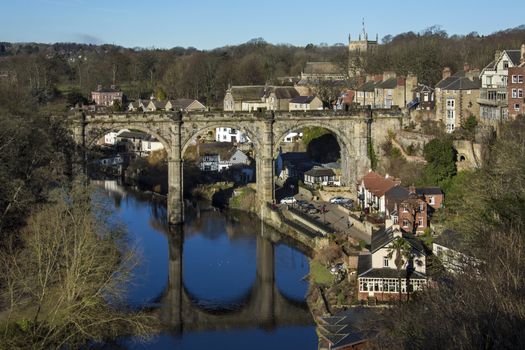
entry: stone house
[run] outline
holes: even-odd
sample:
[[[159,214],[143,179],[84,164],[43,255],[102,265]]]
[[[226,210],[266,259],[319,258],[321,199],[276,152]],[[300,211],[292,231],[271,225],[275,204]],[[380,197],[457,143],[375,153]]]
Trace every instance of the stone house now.
[[[248,112],[260,110],[289,111],[289,102],[295,97],[299,96],[299,92],[294,87],[286,86],[264,86],[231,86],[226,92],[223,103],[224,111],[246,111]]]
[[[382,75],[377,75],[372,79],[368,80],[364,83],[356,87],[355,92],[355,103],[360,105],[365,106],[369,105],[374,106],[376,105],[376,100],[375,87],[382,82]]]
[[[416,292],[422,289],[427,283],[426,266],[426,258],[428,254],[424,244],[412,234],[402,232],[398,225],[392,225],[373,233],[372,236],[370,253],[359,255],[357,274],[358,274],[358,300],[366,300],[373,298],[378,301],[391,301],[399,298],[399,289],[404,296],[407,292]],[[399,275],[395,264],[396,253],[391,250],[393,241],[400,238],[404,239],[408,243],[410,259],[404,259]],[[401,286],[399,283],[398,276],[401,276]],[[407,289],[407,280],[409,281]]]
[[[480,119],[483,124],[494,125],[498,122],[505,121],[508,117],[509,102],[507,91],[508,83],[509,69],[520,65],[521,55],[521,50],[505,50],[495,52],[494,60],[487,65],[482,71],[480,75],[481,83],[480,95],[478,101],[480,108]]]
[[[401,76],[397,76],[395,72],[383,72],[383,80],[375,85],[374,90],[375,95],[373,107],[380,109],[389,109],[395,106],[403,108],[407,105],[408,102],[412,100],[412,91],[417,85],[417,77],[409,74],[408,77]]]
[[[447,133],[451,133],[462,125],[470,115],[479,118],[479,107],[478,100],[480,92],[481,83],[478,75],[479,71],[463,71],[452,75],[450,68],[446,67],[443,71],[442,79],[436,86],[435,92],[436,98],[436,119],[445,125]]]
[[[173,100],[168,100],[165,105],[165,111],[173,111],[194,112],[203,112],[207,110],[206,106],[197,100],[191,99],[177,99]]]
[[[323,102],[316,96],[297,96],[290,100],[289,105],[289,111],[298,111],[319,110],[323,110]]]
[[[147,111],[164,111],[166,107],[166,101],[155,100],[151,100],[148,104],[147,107]]]
[[[385,213],[386,211],[385,193],[394,187],[400,185],[401,181],[388,175],[384,176],[372,171],[366,174],[358,185],[358,199],[363,209],[368,209],[373,211]]]
[[[307,62],[304,69],[301,73],[301,78],[298,83],[298,85],[316,85],[323,82],[343,81],[346,80],[346,73],[342,67],[332,62]]]
[[[509,67],[508,72],[508,84],[507,88],[508,104],[508,116],[514,119],[519,115],[525,115],[525,44],[522,44],[520,52],[520,62],[519,66],[515,67]]]
[[[128,105],[127,110],[131,112],[143,111],[147,111],[148,110],[148,106],[151,101],[152,100],[146,99],[138,99],[138,100],[130,102]]]
[[[103,88],[102,85],[98,85],[97,90],[91,92],[91,97],[97,106],[107,106],[105,107],[113,106],[115,102],[118,102],[121,106],[123,98],[123,92],[119,90],[113,85],[109,88]]]
[[[304,184],[312,187],[320,185],[327,186],[341,186],[340,177],[341,176],[337,176],[333,170],[329,168],[315,166],[309,170],[304,173]]]

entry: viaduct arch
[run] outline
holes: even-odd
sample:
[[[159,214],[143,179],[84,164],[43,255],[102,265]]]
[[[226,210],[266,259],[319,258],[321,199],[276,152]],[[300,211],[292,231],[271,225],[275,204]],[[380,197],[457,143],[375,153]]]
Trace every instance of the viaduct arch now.
[[[402,128],[405,117],[400,111],[360,109],[346,112],[321,111],[303,112],[225,113],[221,112],[187,113],[146,113],[90,114],[78,113],[73,116],[71,126],[77,143],[87,147],[109,130],[119,130],[125,128],[139,130],[150,134],[158,139],[165,147],[168,158],[168,219],[171,224],[179,224],[184,221],[183,198],[183,155],[187,148],[198,136],[218,127],[227,127],[243,130],[251,140],[256,158],[256,182],[257,197],[261,212],[267,210],[267,203],[273,203],[275,199],[274,179],[275,175],[274,163],[278,153],[279,146],[289,132],[306,127],[321,127],[333,132],[341,148],[342,174],[342,183],[351,186],[370,169],[370,161],[368,153],[370,143],[377,149],[389,131],[395,131]]]

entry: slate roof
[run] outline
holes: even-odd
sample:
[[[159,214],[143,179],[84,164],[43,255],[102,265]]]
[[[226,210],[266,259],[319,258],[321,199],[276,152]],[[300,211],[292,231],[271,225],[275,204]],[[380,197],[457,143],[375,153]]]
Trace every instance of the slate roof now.
[[[441,188],[437,187],[423,187],[421,188],[416,188],[416,194],[419,195],[443,195]]]
[[[369,81],[356,88],[356,91],[362,91],[369,92],[373,92],[377,84],[377,83],[373,81]]]
[[[261,101],[261,98],[264,96],[265,86],[259,85],[261,86],[254,85],[252,86],[232,86],[229,90],[234,100],[251,101]]]
[[[93,91],[93,92],[108,93],[114,93],[121,92],[121,90],[109,88],[103,88],[99,89],[95,90],[97,91]]]
[[[496,60],[491,61],[484,69],[488,69],[493,70],[495,69],[497,64],[503,55],[504,54],[506,53],[509,58],[512,62],[514,66],[518,66],[520,65],[521,55],[521,51],[519,50],[504,50],[503,52],[502,50],[500,57]]]
[[[162,101],[154,100],[156,101],[151,101],[157,110],[158,109],[164,109],[166,105],[166,101]]]
[[[275,94],[278,99],[292,99],[299,96],[299,92],[293,87],[275,87],[271,86],[266,88],[264,92],[264,96],[267,97],[272,93],[276,93]]]
[[[394,240],[394,230],[393,226],[388,228],[383,228],[373,233],[371,239],[371,252],[373,253],[385,246]],[[402,232],[402,237],[417,251],[426,255],[426,250],[424,245],[421,240],[415,237],[414,235]]]
[[[231,143],[225,142],[212,142],[210,143],[203,143],[199,144],[199,153],[201,157],[205,155],[213,155],[218,154],[222,161],[231,159],[232,156],[237,152],[238,148]]]
[[[473,77],[472,80],[470,78],[466,77],[464,72],[459,72],[447,78],[440,81],[435,87],[445,90],[475,90],[480,89],[481,85],[481,80],[477,77]]]
[[[302,104],[308,104],[312,102],[315,98],[315,96],[296,96],[290,101],[291,103]]]
[[[182,99],[169,100],[172,109],[176,111],[179,110],[186,110],[189,106],[195,102],[203,106],[200,108],[205,108],[205,106],[201,104],[198,100],[180,98]]]
[[[375,88],[384,89],[393,89],[397,87],[397,78],[391,78],[376,84]]]
[[[373,268],[375,269],[370,269],[359,275],[359,277],[376,278],[398,278],[398,273],[397,269],[393,268]],[[410,278],[413,279],[417,278],[422,279],[426,279],[426,276],[423,274],[414,270],[415,271],[411,271]],[[400,273],[402,277],[406,276],[408,270],[404,269],[400,269]]]
[[[343,73],[341,67],[334,63],[330,62],[307,62],[304,71],[305,74],[341,74]]]
[[[409,198],[410,191],[405,188],[401,186],[395,186],[385,192],[385,203],[386,209],[392,213],[394,211],[396,202],[397,203],[399,208],[399,205],[402,201]]]
[[[359,323],[364,321],[373,315],[376,311],[370,308],[357,307],[337,313],[333,316],[319,318],[318,325],[319,335],[330,343],[330,349],[334,350],[346,348],[365,343],[376,334],[371,331],[365,331],[359,328]]]
[[[378,197],[380,197],[384,195],[386,191],[390,190],[391,188],[400,184],[400,181],[391,177],[387,178],[375,172],[371,171],[363,177],[362,181],[366,189]]]
[[[305,172],[305,175],[316,177],[333,176],[335,176],[334,170],[326,168],[321,168],[315,167],[317,168],[314,168]]]

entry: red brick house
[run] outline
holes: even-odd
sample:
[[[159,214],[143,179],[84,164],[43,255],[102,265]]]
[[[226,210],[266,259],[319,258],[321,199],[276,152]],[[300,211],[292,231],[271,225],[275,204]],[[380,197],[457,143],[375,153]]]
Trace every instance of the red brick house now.
[[[422,234],[424,230],[428,227],[428,213],[427,204],[423,197],[416,194],[414,189],[410,193],[408,198],[402,201],[398,210],[398,221],[399,225],[404,232],[416,234]]]
[[[434,211],[443,207],[444,199],[444,195],[442,191],[439,187],[424,187],[422,188],[417,188],[415,193],[419,196],[422,196],[425,201],[431,209],[428,210],[431,215]]]
[[[121,90],[116,89],[115,85],[111,85],[111,88],[103,88],[102,85],[98,85],[97,90],[91,92],[91,97],[97,106],[106,106],[108,107],[113,105],[117,101],[121,106],[122,104],[123,94]]]
[[[514,119],[519,115],[525,115],[525,44],[521,45],[520,58],[520,65],[516,67],[509,67],[508,72],[507,97],[508,95],[508,111],[509,117]]]

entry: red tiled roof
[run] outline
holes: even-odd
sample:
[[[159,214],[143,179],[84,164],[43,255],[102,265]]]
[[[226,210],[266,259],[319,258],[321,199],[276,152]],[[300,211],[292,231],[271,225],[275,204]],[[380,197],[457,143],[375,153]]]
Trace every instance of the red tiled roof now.
[[[363,177],[362,182],[367,190],[375,195],[375,196],[380,197],[384,195],[387,191],[396,186],[400,185],[401,181],[390,176],[388,177],[383,176],[375,172],[371,171]]]

